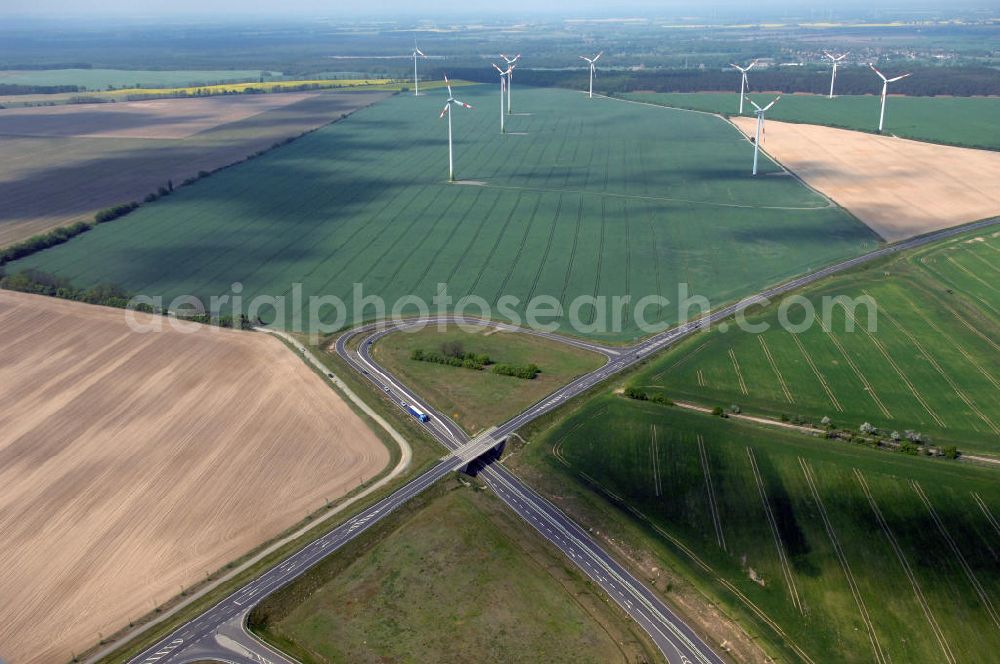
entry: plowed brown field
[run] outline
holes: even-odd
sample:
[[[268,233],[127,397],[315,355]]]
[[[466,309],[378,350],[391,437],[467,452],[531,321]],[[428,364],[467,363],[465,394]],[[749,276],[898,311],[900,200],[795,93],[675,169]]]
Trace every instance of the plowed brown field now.
[[[130,331],[122,311],[0,290],[0,576],[0,658],[13,663],[60,662],[145,613],[206,575],[290,526],[383,469],[390,460],[386,447],[324,382],[280,342],[264,334],[219,330],[202,326],[192,334],[171,330],[142,334]]]
[[[953,147],[814,125],[767,121],[764,149],[806,182],[844,207],[887,240],[894,241],[1000,214],[1000,152]],[[755,118],[732,118],[738,127],[750,136],[754,130]]]

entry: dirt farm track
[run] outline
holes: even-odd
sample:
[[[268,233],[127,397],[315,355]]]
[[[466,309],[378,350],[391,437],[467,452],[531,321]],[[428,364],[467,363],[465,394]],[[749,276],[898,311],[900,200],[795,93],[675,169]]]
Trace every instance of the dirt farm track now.
[[[280,342],[264,334],[221,330],[200,326],[193,334],[170,330],[141,334],[128,329],[123,311],[0,290],[0,496],[0,659],[11,664],[62,662],[161,603],[259,543],[275,535],[384,468],[390,460],[386,447],[324,382]]]

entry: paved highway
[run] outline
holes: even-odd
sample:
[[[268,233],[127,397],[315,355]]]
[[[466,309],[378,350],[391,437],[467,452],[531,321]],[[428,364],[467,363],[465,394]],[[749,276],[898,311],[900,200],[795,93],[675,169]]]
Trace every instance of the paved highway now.
[[[347,363],[390,396],[402,408],[403,403],[416,404],[432,416],[423,426],[450,451],[440,462],[404,486],[279,563],[131,660],[135,664],[183,663],[206,659],[242,663],[292,662],[245,633],[243,625],[247,612],[262,598],[294,580],[307,569],[385,517],[389,513],[465,463],[463,457],[450,454],[469,442],[468,436],[450,419],[435,411],[373,361],[369,352],[372,342],[398,329],[438,319],[412,320],[393,326],[365,325],[338,339],[336,350]],[[555,506],[537,494],[498,463],[485,467],[478,476],[512,509],[567,556],[643,627],[671,664],[721,664],[721,658],[643,584],[626,571],[584,530]],[[580,377],[493,430],[488,437],[497,443],[528,423],[649,355],[670,345],[745,308],[759,304],[817,280],[888,255],[936,241],[964,232],[1000,223],[1000,218],[933,233],[889,246],[800,277],[712,312],[705,317],[662,332],[630,348],[611,348],[594,343],[503,325],[508,330],[544,336],[603,354],[608,359],[601,368]],[[356,351],[349,350],[346,340],[364,335]],[[466,324],[494,324],[462,318]]]

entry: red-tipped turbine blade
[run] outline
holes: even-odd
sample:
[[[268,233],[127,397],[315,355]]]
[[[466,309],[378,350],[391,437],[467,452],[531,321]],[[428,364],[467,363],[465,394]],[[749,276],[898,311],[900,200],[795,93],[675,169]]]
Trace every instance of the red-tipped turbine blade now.
[[[439,119],[444,118],[445,114],[449,112],[450,104],[451,103],[446,103],[439,117]]]

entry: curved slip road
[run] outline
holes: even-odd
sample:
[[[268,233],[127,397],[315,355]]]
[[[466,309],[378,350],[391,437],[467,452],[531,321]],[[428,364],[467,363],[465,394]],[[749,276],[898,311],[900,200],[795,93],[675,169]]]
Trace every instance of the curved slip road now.
[[[129,661],[135,664],[184,663],[207,659],[240,663],[293,662],[244,632],[245,615],[262,598],[294,580],[307,569],[401,505],[465,463],[461,458],[449,454],[427,471],[382,500],[279,563]],[[585,530],[497,463],[485,467],[479,476],[502,500],[565,554],[643,627],[672,664],[721,663],[722,659],[648,589],[612,558]],[[649,354],[665,348],[740,311],[816,281],[886,256],[1000,222],[1000,217],[920,236],[841,262],[771,288],[705,315],[701,318],[656,334],[630,348],[613,348],[562,336],[500,324],[503,329],[534,334],[598,352],[609,359],[603,367],[580,377],[488,433],[497,442],[575,396],[640,361]],[[367,324],[339,337],[335,350],[349,365],[391,396],[401,409],[404,402],[416,404],[435,416],[422,426],[451,452],[468,442],[469,438],[454,422],[429,407],[370,359],[370,343],[400,328],[439,320],[434,318],[410,320],[395,325]],[[496,326],[498,324],[445,316],[444,321]],[[347,341],[361,334],[366,335],[356,352],[349,351]]]

